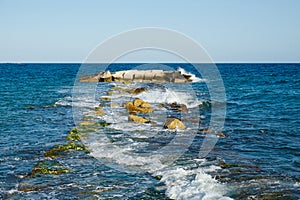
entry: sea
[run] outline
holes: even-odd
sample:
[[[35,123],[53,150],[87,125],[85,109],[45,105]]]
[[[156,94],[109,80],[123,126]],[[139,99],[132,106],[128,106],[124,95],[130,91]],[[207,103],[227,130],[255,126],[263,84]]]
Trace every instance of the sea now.
[[[222,80],[221,85],[213,85],[215,76],[203,77],[198,69],[210,69],[210,64],[169,63],[147,65],[148,69],[161,69],[161,66],[190,75],[194,80],[188,83],[128,82],[80,83],[78,79],[80,75],[95,73],[95,70],[83,70],[84,64],[72,64],[22,63],[8,64],[2,63],[0,69],[0,199],[65,199],[178,199],[182,200],[199,199],[211,200],[246,199],[270,199],[295,200],[300,198],[300,64],[287,63],[273,64],[264,63],[240,64],[236,63],[216,64],[215,66]],[[139,98],[151,104],[153,112],[144,115],[151,123],[141,124],[128,121],[128,113],[123,104]],[[67,138],[71,129],[77,130],[81,121],[102,122],[102,127],[86,127],[79,130],[80,140],[71,141]],[[105,66],[106,70],[112,71],[138,69],[148,63],[115,63]],[[163,128],[164,119],[171,116],[181,119],[187,128],[183,130],[176,129],[172,130]],[[83,151],[76,149],[65,150],[52,157],[46,153],[55,147],[73,143],[85,146],[89,150]],[[66,173],[49,173],[35,170],[39,163],[46,163],[56,170],[63,166]],[[186,106],[188,111],[182,112],[171,108],[172,103]],[[214,91],[222,93],[224,98],[220,100],[213,98]],[[95,116],[95,107],[103,110],[103,114]],[[103,64],[89,64],[87,68],[94,69]],[[146,88],[142,93],[131,93],[137,88]],[[215,120],[220,122],[218,128],[214,129]]]

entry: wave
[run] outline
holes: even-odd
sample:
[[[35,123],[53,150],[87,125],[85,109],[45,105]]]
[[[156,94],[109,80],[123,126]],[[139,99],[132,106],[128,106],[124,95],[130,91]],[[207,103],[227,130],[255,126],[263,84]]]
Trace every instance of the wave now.
[[[155,175],[162,175],[161,181],[165,183],[167,187],[167,196],[173,199],[185,199],[196,200],[200,199],[213,200],[228,200],[232,198],[223,196],[228,193],[228,189],[225,185],[220,183],[214,178],[206,172],[217,170],[221,168],[216,166],[212,165],[207,168],[200,167],[193,169],[186,169],[182,167],[176,167],[173,169],[168,169],[160,171]]]
[[[191,82],[207,82],[207,80],[205,79],[203,79],[196,77],[197,76],[193,74],[185,71],[184,69],[179,67],[177,71],[178,71],[182,74],[184,75],[191,76],[191,78],[189,78],[193,81]]]
[[[157,89],[151,90],[148,92],[142,93],[138,95],[135,96],[142,99],[145,101],[152,103],[162,103],[162,104],[166,103],[170,104],[175,102],[179,104],[184,104],[188,107],[186,108],[193,108],[197,107],[203,103],[203,100],[199,100],[192,95],[191,93],[181,92],[175,91],[169,88],[167,88],[163,93],[162,91]]]

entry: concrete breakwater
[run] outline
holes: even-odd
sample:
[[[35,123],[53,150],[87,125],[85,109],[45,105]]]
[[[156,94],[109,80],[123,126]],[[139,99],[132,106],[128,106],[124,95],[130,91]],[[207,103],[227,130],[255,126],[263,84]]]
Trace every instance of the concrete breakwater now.
[[[124,70],[126,71],[109,72],[111,71],[101,72],[97,73],[97,74],[82,76],[80,77],[80,81],[83,82],[124,82],[122,81],[129,82],[164,82],[181,83],[192,82],[193,80],[193,75],[189,74],[182,73],[181,71],[175,71],[153,70]]]

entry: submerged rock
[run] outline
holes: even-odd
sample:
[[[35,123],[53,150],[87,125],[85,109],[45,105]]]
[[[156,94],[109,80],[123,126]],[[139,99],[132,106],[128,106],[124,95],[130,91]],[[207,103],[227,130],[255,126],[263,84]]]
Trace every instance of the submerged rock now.
[[[79,141],[81,139],[79,133],[78,129],[77,128],[73,128],[73,129],[69,131],[69,135],[65,138],[67,138],[67,140],[75,141]]]
[[[106,113],[104,111],[99,109],[100,110],[95,111],[95,114],[98,115],[104,115]]]
[[[39,174],[51,174],[58,175],[64,173],[70,172],[70,170],[56,161],[51,161],[47,160],[49,161],[43,161],[36,164],[33,168],[31,173],[32,175]]]
[[[148,120],[142,117],[131,114],[130,116],[129,114],[128,120],[131,121],[138,123],[150,123],[150,120]]]
[[[167,118],[163,126],[165,127],[163,128],[172,129],[177,129],[175,128],[182,129],[186,129],[186,127],[181,120],[178,119],[173,117],[168,117],[170,118]]]
[[[69,150],[84,151],[88,152],[88,150],[84,145],[75,143],[73,142],[69,142],[68,144],[58,145],[56,145],[44,154],[46,158],[47,157],[54,158],[60,155],[61,153]]]

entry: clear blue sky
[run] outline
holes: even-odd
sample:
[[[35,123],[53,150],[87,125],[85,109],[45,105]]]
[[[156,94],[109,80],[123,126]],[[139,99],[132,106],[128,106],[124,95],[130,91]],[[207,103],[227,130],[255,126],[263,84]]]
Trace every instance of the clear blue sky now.
[[[124,31],[140,27],[162,27],[176,30],[193,38],[205,48],[214,61],[219,62],[300,62],[300,0],[162,0],[104,0],[18,0],[0,0],[0,62],[82,62],[93,48],[109,37]]]

